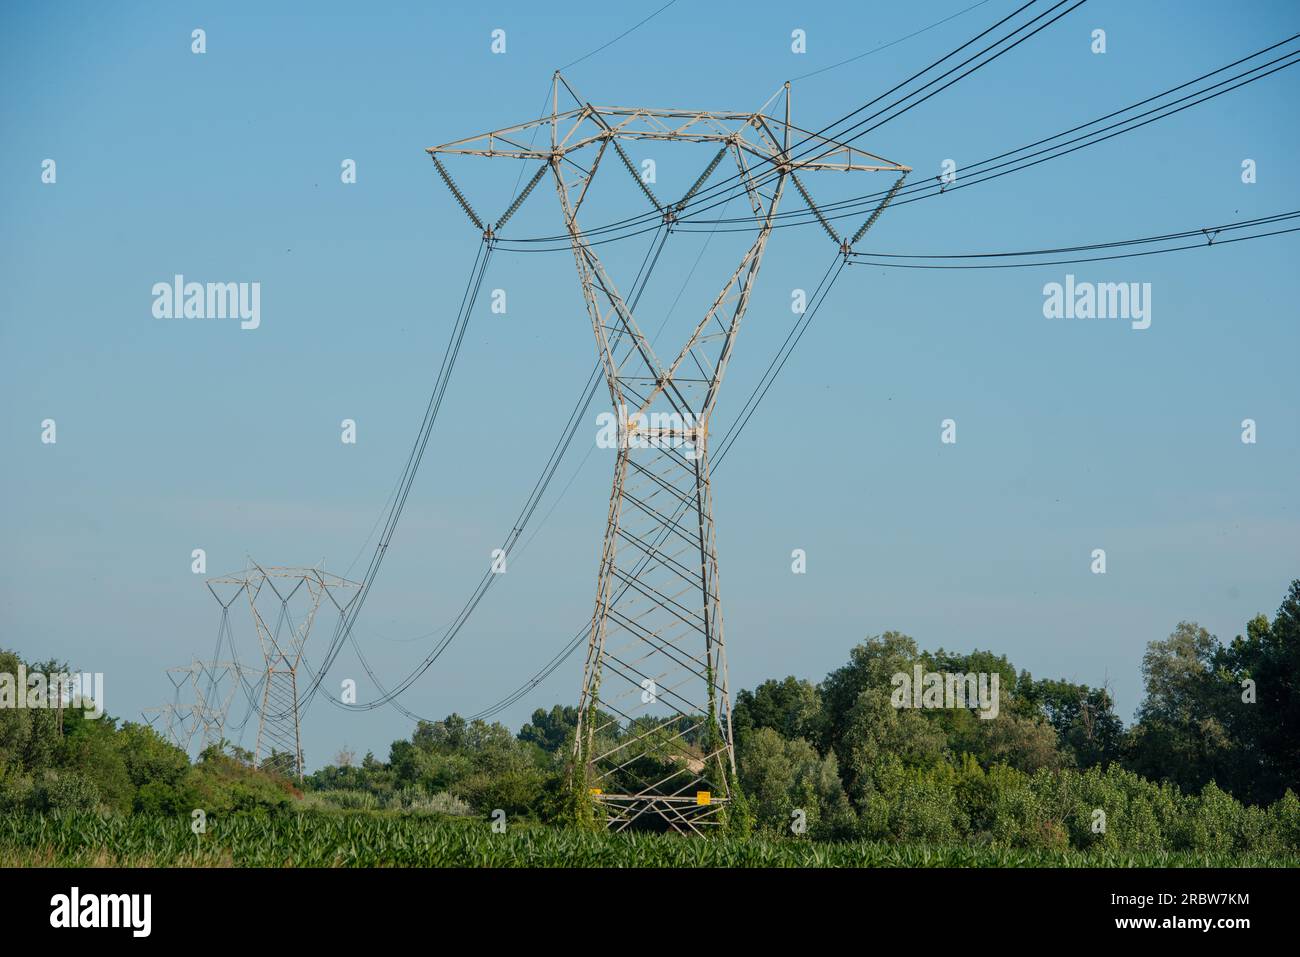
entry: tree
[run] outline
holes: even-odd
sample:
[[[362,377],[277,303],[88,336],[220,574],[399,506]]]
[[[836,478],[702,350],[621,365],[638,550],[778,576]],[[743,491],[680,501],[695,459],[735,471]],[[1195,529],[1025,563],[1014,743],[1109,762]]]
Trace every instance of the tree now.
[[[1087,685],[1056,679],[1035,680],[1026,672],[1022,672],[1016,684],[1017,696],[1031,703],[1035,713],[1044,716],[1056,733],[1059,746],[1071,755],[1076,766],[1083,769],[1097,765],[1105,766],[1119,758],[1123,743],[1123,723],[1114,710],[1113,698],[1107,688],[1092,688]]]
[[[1214,664],[1221,650],[1218,640],[1198,624],[1181,621],[1167,640],[1150,642],[1142,662],[1146,693],[1138,711],[1139,720],[1130,737],[1127,762],[1132,770],[1154,780],[1171,780],[1186,791],[1197,792],[1211,780],[1229,781],[1238,756],[1233,754],[1234,744],[1220,716],[1224,705],[1224,683]]]
[[[852,831],[854,819],[843,790],[834,755],[822,757],[808,741],[801,739],[785,740],[770,726],[753,730],[745,735],[738,757],[741,785],[758,827],[772,833],[791,833],[791,825],[797,822],[806,825],[806,833],[814,837],[843,835]]]
[[[976,719],[978,745],[975,755],[984,767],[1001,764],[1030,774],[1040,769],[1057,770],[1065,763],[1058,747],[1058,737],[1051,725],[1042,717],[1025,717],[1009,711],[989,720]]]
[[[132,809],[142,813],[179,813],[193,808],[192,793],[186,781],[191,767],[186,753],[161,737],[149,726],[128,722],[123,724],[117,736],[116,746],[123,760],[127,777],[134,790]]]
[[[1289,789],[1300,792],[1300,579],[1293,580],[1271,625],[1263,614],[1248,623],[1246,637],[1238,636],[1215,657],[1225,686],[1222,695],[1224,720],[1243,750],[1238,770],[1241,779],[1233,794],[1257,801],[1273,801]]]
[[[825,717],[820,693],[811,682],[789,676],[780,681],[771,679],[762,683],[753,691],[743,690],[737,695],[733,710],[733,725],[738,748],[741,739],[753,731],[763,728],[770,728],[783,738],[790,740],[801,738],[814,743],[823,737]]]
[[[829,674],[819,687],[824,713],[821,747],[823,753],[834,750],[842,768],[846,766],[844,739],[851,711],[855,708],[862,693],[869,690],[889,690],[894,673],[911,673],[913,663],[919,658],[915,640],[899,632],[888,631],[850,649],[850,662]]]
[[[846,792],[857,802],[868,788],[887,760],[909,767],[930,767],[942,762],[947,754],[947,742],[941,727],[919,710],[894,708],[890,701],[890,692],[887,687],[863,690],[845,719],[839,743],[840,761]]]
[[[572,746],[573,736],[577,725],[578,713],[576,707],[555,705],[548,712],[540,708],[534,711],[530,722],[521,727],[517,737],[520,741],[533,744],[550,754],[568,750]]]

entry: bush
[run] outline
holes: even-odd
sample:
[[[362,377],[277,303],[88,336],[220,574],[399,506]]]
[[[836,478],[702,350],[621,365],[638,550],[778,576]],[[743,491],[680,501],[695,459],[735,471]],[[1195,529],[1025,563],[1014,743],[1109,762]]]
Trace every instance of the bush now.
[[[402,809],[417,814],[428,814],[458,816],[468,816],[474,812],[469,804],[449,792],[440,792],[430,795],[418,793],[400,795]]]
[[[318,804],[342,810],[378,810],[382,805],[381,801],[373,794],[367,791],[344,789],[327,789],[310,792],[309,796],[311,804]]]
[[[1035,790],[1032,778],[1019,770],[996,764],[985,772],[972,756],[966,755],[956,785],[958,801],[966,814],[967,836],[976,844],[986,843],[1001,847],[1058,849],[1069,845],[1069,834],[1061,814],[1050,812]]]
[[[214,748],[210,748],[201,755],[200,761],[188,772],[186,783],[187,793],[192,794],[196,807],[204,810],[209,816],[237,812],[263,813],[288,809],[296,792],[291,783],[270,771],[254,769]]]
[[[101,802],[100,791],[90,779],[76,772],[63,771],[59,772],[48,772],[32,791],[30,798],[30,809],[39,812],[76,813],[99,811]]]
[[[545,772],[536,768],[508,768],[496,775],[485,771],[473,774],[456,786],[454,793],[467,800],[476,812],[486,815],[497,809],[502,809],[511,817],[533,818],[537,816],[549,788],[554,788],[560,780],[559,774]]]
[[[757,827],[769,833],[788,834],[794,811],[802,811],[809,836],[828,837],[852,830],[853,818],[839,778],[836,760],[833,754],[822,758],[811,744],[802,739],[786,740],[770,727],[761,727],[748,733],[743,740],[740,757],[740,790]]]
[[[30,777],[11,772],[7,774],[0,774],[0,812],[28,809],[31,805],[31,797],[33,789],[33,783]]]
[[[928,843],[956,843],[969,829],[968,822],[957,801],[956,772],[944,764],[929,769],[907,768],[895,759],[889,759],[876,772],[864,790],[859,828],[860,836],[871,841],[884,839]]]
[[[1288,789],[1282,798],[1269,809],[1269,814],[1279,845],[1287,849],[1300,850],[1300,801],[1294,792]]]
[[[196,795],[184,780],[176,785],[162,781],[147,781],[136,790],[133,802],[133,813],[162,815],[185,814],[197,806]]]

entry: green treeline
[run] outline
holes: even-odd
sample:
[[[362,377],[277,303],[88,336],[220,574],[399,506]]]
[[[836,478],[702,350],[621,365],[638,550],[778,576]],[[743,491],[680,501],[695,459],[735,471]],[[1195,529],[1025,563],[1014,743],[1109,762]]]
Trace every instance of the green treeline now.
[[[1180,623],[1167,639],[1150,642],[1142,663],[1145,694],[1132,727],[1124,727],[1107,689],[1033,676],[993,652],[924,652],[906,635],[888,631],[851,649],[848,661],[816,684],[790,676],[736,695],[734,725],[741,786],[754,828],[775,837],[1059,850],[1277,854],[1300,850],[1300,585],[1296,580],[1272,620],[1261,615],[1247,623],[1245,634],[1225,644],[1193,623]],[[344,753],[305,780],[302,794],[270,769],[249,768],[246,753],[211,749],[193,764],[145,726],[65,712],[62,734],[49,711],[0,709],[0,811],[89,811],[186,816],[199,807],[209,815],[309,807],[364,810],[387,814],[480,815],[502,808],[513,820],[558,821],[565,815],[565,780],[577,713],[571,706],[540,710],[518,731],[457,716],[418,724],[410,740],[394,741],[385,760]],[[897,708],[894,675],[913,675],[916,664],[924,672],[998,675],[997,717],[981,717],[981,708]],[[18,657],[0,653],[0,673],[16,671]]]

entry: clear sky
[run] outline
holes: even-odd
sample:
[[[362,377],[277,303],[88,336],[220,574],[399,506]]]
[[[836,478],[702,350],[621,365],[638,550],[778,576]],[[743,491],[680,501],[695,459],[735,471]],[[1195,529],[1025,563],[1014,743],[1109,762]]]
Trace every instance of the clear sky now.
[[[314,565],[354,578],[418,426],[478,241],[422,149],[537,116],[554,70],[613,39],[656,7],[579,3],[357,4],[7,4],[0,16],[0,283],[0,645],[105,674],[108,711],[129,719],[172,696],[164,668],[212,654],[219,609],[191,568],[191,550],[205,548],[210,576],[259,563]],[[896,628],[928,648],[993,649],[1036,675],[1112,684],[1126,721],[1139,701],[1142,649],[1188,618],[1229,639],[1257,612],[1272,613],[1300,568],[1297,235],[1142,259],[989,271],[848,268],[714,482],[732,689],[791,674],[818,680],[866,636]],[[355,632],[378,675],[395,681],[424,656],[437,630],[455,615],[515,518],[595,359],[571,255],[499,252],[484,283],[509,293],[505,316],[479,301],[446,402],[393,547]],[[1034,248],[1144,236],[1300,208],[1298,72],[1291,69],[1141,130],[993,182],[887,211],[863,245],[872,250],[937,253]],[[1093,0],[999,60],[870,135],[860,145],[931,176],[1090,120],[1300,31],[1296,4]],[[897,4],[680,3],[565,72],[585,98],[608,104],[755,110],[787,79],[874,49],[965,8],[970,0]],[[590,617],[613,455],[595,447],[594,408],[525,541],[459,638],[402,700],[422,716],[477,712],[522,684]],[[718,408],[724,429],[791,327],[791,289],[814,287],[835,250],[816,225],[774,234]],[[1016,4],[994,0],[920,35],[794,84],[794,122],[818,130],[1009,13]],[[1045,320],[1042,288],[1069,273],[1082,281],[1151,283],[1152,326]],[[151,287],[180,273],[193,281],[260,282],[262,325],[154,319]],[[704,237],[675,235],[644,304],[651,329],[680,291],[683,322],[719,287],[736,255],[721,238],[688,277]],[[304,720],[308,765],[319,766],[344,745],[382,755],[411,722],[390,709],[348,715],[317,699]],[[582,658],[579,654],[499,718],[515,728],[537,707],[576,702]],[[461,168],[472,199],[494,218],[507,203],[519,172]],[[516,220],[519,235],[555,234],[562,227],[553,191],[539,191]],[[689,184],[704,163],[655,154],[665,196]],[[644,237],[607,247],[615,276],[627,276],[645,252]],[[376,693],[345,649],[326,686],[354,677],[362,701]],[[793,548],[807,550],[808,574],[790,573]],[[939,443],[944,418],[957,421],[957,444]],[[356,445],[340,442],[342,419],[357,421]],[[307,655],[321,649],[333,623],[324,617]],[[1107,574],[1091,573],[1092,549],[1106,549]],[[1257,421],[1258,442],[1242,444],[1242,419]],[[807,53],[791,53],[792,30],[806,30]],[[56,420],[57,443],[41,443],[42,420]],[[343,160],[356,160],[357,183],[340,182]],[[193,29],[206,30],[206,53],[191,53]],[[1257,162],[1257,183],[1240,181],[1245,158]],[[506,54],[489,49],[496,28],[506,30]],[[1096,28],[1106,30],[1107,52],[1089,50]],[[44,159],[56,160],[56,183],[41,182]],[[627,214],[611,191],[608,220]]]

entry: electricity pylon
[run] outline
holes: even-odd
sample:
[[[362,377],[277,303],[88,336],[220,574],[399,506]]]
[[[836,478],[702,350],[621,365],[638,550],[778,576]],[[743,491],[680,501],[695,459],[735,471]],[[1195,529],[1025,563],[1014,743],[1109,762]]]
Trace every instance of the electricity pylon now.
[[[175,666],[165,670],[174,690],[173,701],[160,707],[143,709],[142,713],[147,723],[173,744],[188,753],[197,734],[199,740],[198,753],[223,740],[228,712],[241,676],[240,664],[233,661],[204,662],[196,658],[187,666]],[[181,701],[182,690],[187,688],[194,698],[191,704]]]
[[[284,775],[301,779],[303,770],[297,676],[305,645],[323,599],[328,598],[341,615],[354,597],[340,606],[331,589],[357,588],[357,584],[315,568],[263,566],[253,563],[252,567],[232,575],[210,579],[206,582],[225,610],[242,593],[246,595],[264,663],[257,739],[253,760],[258,767],[268,761]],[[268,589],[280,607],[270,624],[257,603],[264,589]],[[228,600],[223,601],[214,586],[237,586]],[[301,609],[296,617],[289,607],[296,597]],[[236,664],[235,679],[241,678]]]
[[[199,738],[198,753],[223,739],[224,727],[239,675],[239,664],[229,661],[203,662],[196,658],[187,666],[172,666],[165,670],[173,687],[173,701],[160,707],[143,709],[142,714],[150,726],[177,747],[189,753],[196,734]],[[182,702],[182,693],[186,688],[193,696],[193,703]],[[237,681],[225,681],[232,673]]]
[[[188,754],[195,730],[196,719],[191,706],[172,702],[161,706],[142,709],[142,715],[147,723],[167,741]]]
[[[594,106],[577,95],[558,71],[553,78],[550,116],[428,149],[439,174],[489,246],[546,173],[551,172],[619,429],[618,447],[585,664],[574,749],[575,790],[612,829],[647,826],[695,832],[723,822],[735,788],[735,763],[707,445],[711,415],[788,181],[846,255],[896,192],[909,168],[791,125],[789,83],[755,113]],[[665,362],[654,350],[578,220],[603,159],[611,152],[636,182],[655,217],[671,228],[726,156],[734,160],[739,187],[751,210],[756,236],[679,351]],[[841,241],[795,172],[823,170],[898,173],[897,183],[852,240]],[[453,155],[538,160],[541,165],[495,226],[484,225],[439,158]],[[622,144],[628,141],[716,143],[720,151],[679,201],[665,204],[654,195]],[[525,146],[523,134],[549,127],[549,147]],[[574,108],[560,112],[561,88],[575,100]],[[784,98],[782,119],[764,112]],[[586,149],[585,166],[572,158]]]
[[[173,689],[173,701],[159,707],[143,709],[142,714],[148,724],[168,741],[188,754],[199,720],[193,705],[181,702],[182,689],[191,684],[194,666],[173,666],[165,670]]]
[[[200,661],[195,659],[191,671],[191,681],[195,702],[192,710],[197,723],[200,754],[211,745],[219,745],[225,738],[225,728],[230,706],[242,679],[242,666],[236,661]]]

